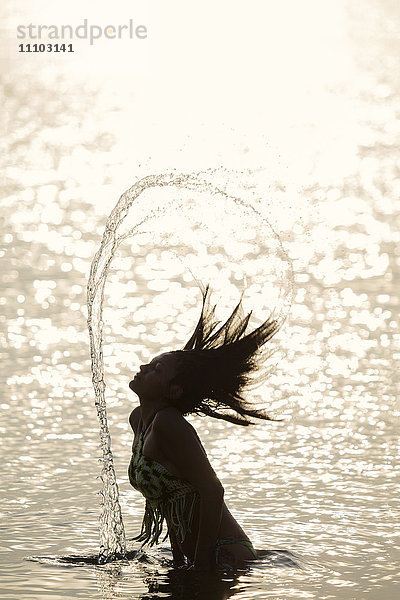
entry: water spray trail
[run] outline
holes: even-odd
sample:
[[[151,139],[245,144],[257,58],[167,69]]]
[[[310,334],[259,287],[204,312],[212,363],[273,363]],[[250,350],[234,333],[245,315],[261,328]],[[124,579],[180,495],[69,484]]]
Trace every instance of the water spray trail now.
[[[147,177],[138,182],[123,194],[107,220],[100,247],[93,260],[87,286],[88,327],[90,343],[92,381],[95,393],[95,402],[100,428],[100,441],[102,452],[102,468],[100,477],[102,481],[100,524],[100,545],[99,562],[105,562],[119,556],[126,556],[126,545],[125,532],[119,500],[119,493],[113,461],[110,433],[108,428],[106,408],[103,351],[103,324],[102,315],[103,309],[104,289],[110,265],[120,243],[126,236],[117,237],[117,231],[127,214],[130,207],[134,201],[145,189],[155,185],[163,185],[180,184],[185,177],[169,175]]]
[[[126,238],[134,235],[140,225],[152,217],[169,210],[168,205],[154,210],[150,209],[142,220],[138,218],[135,225],[127,232],[118,235],[118,230],[126,217],[134,201],[146,190],[153,187],[173,186],[189,190],[205,192],[233,202],[244,209],[254,211],[261,221],[268,225],[277,239],[280,250],[289,269],[289,292],[280,298],[280,319],[284,321],[290,308],[293,294],[291,262],[283,248],[279,238],[265,218],[261,217],[257,210],[238,198],[226,193],[208,181],[206,177],[215,174],[211,171],[202,173],[192,174],[172,174],[152,175],[144,178],[137,182],[121,196],[108,218],[100,247],[92,262],[87,288],[88,325],[90,344],[92,379],[95,395],[95,401],[100,427],[100,440],[102,452],[102,468],[100,476],[102,480],[100,526],[100,545],[99,562],[106,562],[114,558],[126,556],[126,544],[124,527],[119,500],[119,493],[113,461],[106,409],[103,352],[103,323],[102,316],[105,284],[111,263],[118,247]]]

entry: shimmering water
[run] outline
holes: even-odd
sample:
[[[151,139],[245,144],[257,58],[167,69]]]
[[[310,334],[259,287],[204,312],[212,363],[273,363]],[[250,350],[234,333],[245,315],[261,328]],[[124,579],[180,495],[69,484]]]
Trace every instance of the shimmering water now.
[[[2,487],[1,586],[3,598],[195,598],[362,598],[397,599],[400,580],[399,499],[399,382],[395,367],[400,356],[399,307],[400,238],[399,195],[399,11],[396,3],[368,1],[359,6],[349,2],[327,3],[322,14],[317,3],[305,2],[302,13],[295,13],[296,29],[282,16],[298,56],[283,54],[281,66],[272,68],[283,46],[275,35],[275,58],[268,58],[268,90],[237,54],[235,80],[240,72],[252,99],[227,80],[211,104],[188,72],[185,82],[163,67],[161,49],[156,81],[115,85],[50,71],[32,75],[15,68],[5,77],[2,102],[8,119],[7,137],[3,140],[1,314],[2,371],[1,376]],[[228,169],[221,181],[229,193],[254,203],[279,232],[294,267],[296,291],[290,318],[278,338],[283,354],[263,391],[264,398],[286,414],[286,422],[243,428],[199,418],[191,418],[225,487],[227,504],[258,548],[293,552],[301,569],[270,559],[232,581],[211,580],[199,586],[169,570],[167,547],[139,560],[100,567],[27,561],[30,556],[94,555],[99,547],[98,531],[100,454],[91,380],[85,289],[91,261],[100,243],[106,220],[121,191],[145,175],[176,169],[192,171],[222,165]],[[142,235],[140,243],[123,245],[111,269],[104,311],[104,350],[110,427],[123,516],[128,539],[139,530],[144,501],[129,486],[126,474],[131,442],[127,418],[136,399],[126,386],[138,364],[164,347],[178,347],[190,328],[189,317],[173,308],[190,303],[190,320],[194,323],[198,296],[184,265]],[[241,282],[237,264],[225,264],[224,278]],[[156,89],[169,81],[176,91],[172,98]],[[160,111],[146,112],[150,89]],[[279,144],[282,161],[265,144],[266,139]]]

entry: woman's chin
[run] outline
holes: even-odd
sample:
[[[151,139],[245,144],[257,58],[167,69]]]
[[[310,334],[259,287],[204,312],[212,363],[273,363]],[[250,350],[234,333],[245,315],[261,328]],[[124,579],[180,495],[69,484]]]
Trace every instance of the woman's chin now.
[[[132,391],[136,392],[136,384],[135,380],[133,380],[129,382],[129,387]]]

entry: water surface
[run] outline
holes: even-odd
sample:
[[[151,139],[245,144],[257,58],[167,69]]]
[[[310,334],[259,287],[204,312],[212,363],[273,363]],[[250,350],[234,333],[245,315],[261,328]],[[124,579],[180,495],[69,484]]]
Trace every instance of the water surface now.
[[[399,146],[399,12],[395,3],[369,1],[358,7],[349,2],[336,2],[331,21],[307,5],[313,28],[318,28],[326,69],[311,59],[304,69],[305,80],[285,78],[285,104],[276,116],[259,113],[260,137],[253,131],[247,136],[244,120],[233,133],[228,126],[219,128],[176,120],[175,141],[167,141],[168,121],[161,115],[161,129],[144,130],[151,120],[143,115],[146,94],[126,82],[117,95],[103,82],[74,80],[71,74],[8,74],[3,84],[3,100],[8,118],[2,201],[1,342],[2,563],[1,582],[3,598],[121,598],[194,597],[193,584],[170,571],[168,549],[163,547],[142,560],[99,567],[26,560],[32,556],[92,555],[98,551],[99,471],[98,429],[93,402],[86,321],[85,290],[90,262],[100,242],[106,219],[121,192],[142,176],[175,168],[203,169],[205,160],[239,170],[239,175],[224,178],[230,192],[256,202],[278,231],[294,265],[296,292],[290,318],[278,338],[284,354],[263,390],[263,397],[287,415],[284,423],[257,424],[252,429],[191,417],[224,486],[227,504],[258,548],[293,552],[301,568],[293,568],[281,561],[265,561],[233,581],[213,580],[198,591],[198,597],[233,598],[396,599],[400,580],[399,504],[399,380],[394,367],[400,356]],[[166,347],[178,347],[191,328],[186,316],[173,311],[173,297],[190,304],[193,324],[199,295],[186,271],[143,237],[138,244],[124,246],[111,274],[104,316],[108,409],[123,515],[128,538],[139,532],[144,500],[129,485],[126,472],[132,440],[126,417],[137,401],[126,385],[139,363]],[[264,137],[278,140],[278,121],[282,144],[291,166],[287,171],[270,166],[261,150]],[[271,99],[278,98],[282,72],[271,73]],[[233,262],[224,275],[234,280],[237,267]],[[221,142],[207,145],[206,134]]]

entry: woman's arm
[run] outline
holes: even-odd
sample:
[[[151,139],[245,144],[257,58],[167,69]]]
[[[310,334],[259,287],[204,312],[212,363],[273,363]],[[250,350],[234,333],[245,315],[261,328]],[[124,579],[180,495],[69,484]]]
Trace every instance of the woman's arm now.
[[[168,529],[169,538],[170,540],[172,553],[175,566],[179,567],[186,564],[185,557],[176,536],[175,530],[172,527]]]
[[[224,491],[221,485],[200,494],[200,513],[199,530],[194,560],[194,567],[197,569],[209,569],[215,567],[215,548],[221,521]]]
[[[174,465],[179,476],[190,482],[199,493],[200,501],[200,512],[199,529],[194,559],[194,568],[209,569],[214,565],[214,553],[220,527],[222,513],[224,492],[223,487],[211,466],[199,439],[192,426],[188,423],[177,409],[169,408],[157,413],[153,426],[157,436],[157,441],[166,457]]]

